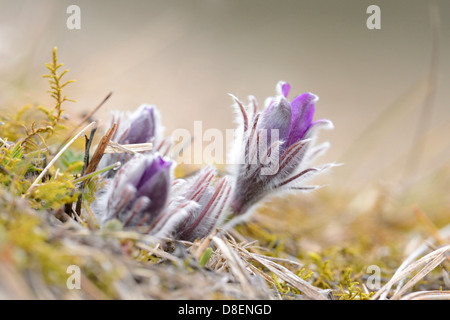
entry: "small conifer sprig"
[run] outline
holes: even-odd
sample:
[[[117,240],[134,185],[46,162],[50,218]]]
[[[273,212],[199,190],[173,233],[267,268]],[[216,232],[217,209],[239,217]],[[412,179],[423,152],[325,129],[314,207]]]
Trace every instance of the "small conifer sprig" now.
[[[52,62],[45,64],[50,73],[42,77],[49,79],[50,93],[55,102],[54,107],[48,109],[41,105],[34,106],[27,104],[14,115],[1,114],[0,135],[0,186],[5,188],[11,194],[28,200],[31,207],[38,210],[59,210],[73,202],[77,196],[77,188],[75,179],[81,168],[79,161],[75,158],[61,165],[58,160],[68,148],[86,131],[95,127],[97,123],[92,123],[83,129],[68,142],[64,144],[62,148],[54,153],[48,148],[58,142],[57,136],[53,136],[53,132],[63,133],[65,128],[62,116],[63,112],[62,105],[67,101],[74,101],[63,94],[63,88],[75,80],[62,81],[63,77],[69,70],[60,71],[63,64],[57,61],[57,48],[54,47],[52,57]]]
[[[47,138],[53,134],[55,128],[60,122],[63,111],[62,106],[64,102],[76,102],[76,100],[70,99],[65,95],[63,93],[63,88],[69,84],[75,82],[75,80],[69,80],[64,82],[62,78],[68,71],[67,69],[59,73],[59,69],[64,65],[58,62],[57,53],[57,47],[54,47],[52,53],[52,62],[44,64],[50,73],[42,76],[44,78],[48,78],[50,88],[49,92],[51,96],[55,101],[55,106],[50,110],[40,104],[37,108],[45,114],[48,120],[37,127],[34,121],[29,128],[23,125],[26,135],[20,144],[28,149],[38,149],[39,147],[38,143],[34,141],[34,138],[38,138],[44,146],[47,151],[48,149],[44,138]]]
[[[61,118],[62,112],[63,112],[62,105],[65,101],[72,102],[76,102],[76,100],[70,99],[62,93],[64,87],[71,83],[75,82],[75,80],[62,81],[62,77],[69,71],[67,69],[58,74],[58,70],[64,65],[58,62],[57,53],[57,47],[54,47],[52,54],[52,63],[46,63],[45,65],[49,71],[49,74],[43,75],[42,78],[48,78],[51,90],[47,91],[51,94],[51,97],[55,100],[55,104],[54,109],[50,112],[46,112],[48,117],[51,122],[51,126],[54,127],[58,122]]]

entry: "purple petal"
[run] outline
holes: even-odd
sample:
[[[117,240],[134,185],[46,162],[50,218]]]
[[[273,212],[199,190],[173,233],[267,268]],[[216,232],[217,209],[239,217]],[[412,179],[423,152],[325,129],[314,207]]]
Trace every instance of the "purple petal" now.
[[[170,187],[170,179],[168,172],[164,171],[159,171],[153,175],[151,179],[150,179],[138,190],[137,195],[138,197],[143,196],[149,198],[151,202],[148,211],[154,215],[158,215],[165,206],[168,198]]]
[[[123,140],[129,144],[142,143],[146,143],[150,141],[155,135],[155,118],[154,111],[153,107],[149,106],[144,106],[137,110],[133,116],[128,133],[126,135]]]
[[[314,115],[315,109],[315,103],[318,99],[318,97],[311,93],[305,93],[294,98],[291,103],[292,111],[292,118],[287,145],[289,146],[300,140],[302,140],[305,134],[311,126]]]
[[[146,180],[150,179],[155,173],[162,169],[169,168],[170,168],[171,163],[170,161],[166,161],[159,155],[152,159],[146,159],[145,164],[145,170],[141,173],[141,177],[139,182],[137,184],[138,189],[140,187],[139,186],[143,184]]]
[[[283,81],[279,81],[277,85],[277,86],[276,90],[278,95],[283,95],[286,99],[289,94],[291,87],[288,83]]]
[[[291,107],[288,101],[283,97],[279,97],[281,98],[275,100],[275,102],[268,107],[264,112],[260,121],[258,125],[258,130],[263,129],[267,129],[267,136],[270,138],[272,129],[279,130],[279,139],[284,141],[287,137],[289,132],[289,128],[291,123]],[[268,141],[270,146],[272,144],[270,139]]]
[[[153,217],[157,216],[164,208],[166,204],[171,186],[170,169],[172,162],[170,161],[165,161],[161,156],[157,156],[151,159],[144,159],[145,165],[145,169],[141,173],[140,179],[134,186],[136,187],[137,191],[134,199],[145,197],[150,200],[150,204],[147,209],[147,212],[151,213]]]
[[[134,226],[151,223],[165,208],[169,195],[171,184],[171,162],[156,154],[148,154],[144,155],[136,154],[130,161],[123,166],[113,180],[112,185],[113,191],[108,200],[108,212],[112,212],[111,217],[117,217],[128,226]]]
[[[147,161],[145,170],[142,172],[141,177],[139,181],[136,185],[139,195],[146,195],[146,191],[150,190],[151,182],[155,176],[160,175],[158,174],[163,172],[164,176],[170,177],[170,168],[173,162],[169,161],[165,161],[161,156],[157,156],[157,157],[151,160],[152,161]]]

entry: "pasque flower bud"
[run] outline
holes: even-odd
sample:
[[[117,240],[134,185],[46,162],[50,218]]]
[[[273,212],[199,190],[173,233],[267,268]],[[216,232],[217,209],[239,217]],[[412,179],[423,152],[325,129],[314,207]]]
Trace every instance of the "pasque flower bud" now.
[[[171,171],[172,161],[165,159],[160,154],[146,154],[144,155],[136,154],[132,159],[122,166],[113,179],[110,180],[106,188],[106,192],[98,194],[94,207],[98,208],[97,212],[102,225],[107,221],[113,219],[117,219],[121,221],[125,227],[147,226],[152,224],[165,209],[169,198],[169,194],[172,182],[171,175]]]
[[[153,143],[152,152],[158,152],[165,156],[170,153],[172,145],[170,140],[162,137],[164,129],[160,120],[161,116],[156,106],[152,105],[142,104],[134,113],[117,111],[113,112],[111,122],[116,124],[117,128],[112,136],[111,140],[121,145],[136,144]],[[114,153],[112,154],[104,154],[98,166],[101,169],[119,162],[123,164],[132,158],[132,155],[125,153]],[[109,178],[115,175],[116,171],[109,171],[104,175]]]
[[[241,136],[236,139],[235,157],[243,160],[232,165],[231,171],[235,181],[230,205],[234,215],[238,217],[250,211],[253,206],[265,197],[277,191],[288,190],[311,190],[317,186],[304,186],[305,178],[323,171],[334,164],[329,164],[319,167],[309,167],[310,162],[328,148],[329,144],[327,143],[314,147],[318,127],[333,128],[333,124],[328,120],[321,120],[313,121],[315,107],[318,97],[311,93],[305,93],[295,97],[291,102],[287,98],[291,86],[285,82],[280,81],[277,86],[277,96],[266,99],[266,107],[262,112],[258,112],[258,106],[256,101],[252,96],[249,106],[244,106],[242,102],[235,98],[235,106],[241,115]]]

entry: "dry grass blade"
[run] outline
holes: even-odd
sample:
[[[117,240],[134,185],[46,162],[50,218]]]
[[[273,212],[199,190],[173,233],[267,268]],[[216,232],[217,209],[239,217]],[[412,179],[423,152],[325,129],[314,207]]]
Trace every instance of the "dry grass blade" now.
[[[401,300],[450,300],[450,291],[441,291],[434,290],[430,291],[420,291],[411,293],[401,298]]]
[[[308,297],[315,300],[326,300],[327,298],[320,292],[321,290],[315,287],[306,281],[302,279],[293,273],[285,267],[267,259],[260,256],[249,253],[249,257],[254,260],[260,263],[273,273],[280,279],[284,281],[293,287],[304,293]]]
[[[170,261],[174,263],[178,266],[182,266],[184,261],[175,256],[165,251],[158,248],[157,247],[153,248],[141,242],[140,242],[136,244],[137,247],[154,255],[159,257]]]
[[[422,255],[428,250],[430,249],[430,244],[433,244],[436,238],[435,236],[429,238],[406,258],[394,274],[393,278],[399,274],[408,266],[414,261]],[[438,239],[442,239],[448,237],[450,234],[450,224],[438,231],[439,236]],[[385,300],[391,288],[394,283],[390,284],[388,283],[383,293],[380,295],[380,299]],[[398,282],[398,286],[397,291],[403,286],[404,278]]]
[[[303,264],[293,260],[276,257],[267,256],[255,253],[250,253],[254,256],[258,256],[265,259],[272,261],[276,263],[278,262],[281,263],[285,263],[299,267],[303,267]]]
[[[398,299],[408,290],[416,284],[424,277],[446,259],[447,254],[450,250],[450,246],[446,246],[442,248],[435,250],[434,253],[436,253],[434,258],[430,262],[426,264],[424,268],[417,273],[409,282],[396,293],[394,295],[392,298],[393,300]]]
[[[450,245],[448,245],[437,249],[423,257],[417,261],[411,264],[399,273],[394,274],[390,281],[378,291],[375,294],[371,299],[377,299],[396,283],[404,279],[413,272],[417,270],[423,266],[423,268],[400,290],[391,298],[393,299],[397,299],[409,289],[412,287],[427,274],[446,259],[446,256],[450,249]]]
[[[216,235],[218,230],[216,228],[210,235],[203,239],[199,245],[193,246],[191,248],[191,252],[196,259],[199,260],[200,260],[201,256],[210,244],[212,240],[212,238]]]
[[[438,245],[442,245],[447,244],[445,240],[441,235],[438,228],[433,223],[419,208],[415,208],[414,211],[415,214],[418,219],[425,227],[431,235],[431,236],[435,241]]]
[[[311,299],[318,300],[326,300],[327,298],[321,293],[321,289],[315,287],[306,281],[302,279],[285,267],[275,262],[276,261],[282,262],[286,263],[288,260],[279,258],[277,259],[250,252],[238,245],[239,244],[234,243],[233,246],[237,249],[239,253],[244,259],[248,260],[252,260],[257,262],[261,264],[274,274],[280,279],[302,292]],[[289,263],[300,265],[294,261],[289,261]]]
[[[110,142],[109,144],[104,151],[105,154],[110,153],[125,153],[134,154],[140,152],[142,152],[151,151],[153,147],[152,143],[130,144],[121,145],[115,142],[111,141]]]
[[[67,136],[63,141],[59,147],[58,150],[58,152],[76,131],[79,128],[86,122],[89,121],[94,114],[95,113],[102,107],[111,96],[113,93],[114,92],[110,92],[103,100],[101,103],[85,116],[83,118],[80,122]]]
[[[249,299],[254,299],[257,295],[250,283],[248,279],[248,273],[242,261],[231,248],[227,245],[227,241],[225,241],[217,236],[213,236],[212,240],[217,247],[219,249],[226,260],[229,268],[231,272],[237,279],[241,285],[243,290],[246,294]]]
[[[97,122],[93,122],[78,132],[78,134],[73,137],[53,158],[49,163],[42,171],[40,174],[29,188],[26,193],[25,196],[31,193],[31,192],[38,184],[50,168],[56,161],[68,148],[73,142],[85,132],[94,128],[97,126]]]

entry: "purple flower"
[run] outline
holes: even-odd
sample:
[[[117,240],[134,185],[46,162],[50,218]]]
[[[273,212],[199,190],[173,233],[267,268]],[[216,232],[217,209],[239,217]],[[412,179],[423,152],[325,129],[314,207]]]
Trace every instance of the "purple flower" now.
[[[150,154],[146,155],[136,155],[120,169],[114,179],[110,179],[107,187],[97,194],[93,207],[102,227],[108,220],[119,219],[125,227],[137,227],[139,231],[155,236],[156,238],[173,237],[177,239],[190,241],[207,236],[214,228],[220,224],[231,192],[231,184],[228,177],[221,178],[215,185],[216,171],[208,166],[199,171],[195,176],[186,180],[180,179],[172,181],[170,176],[171,162],[158,155]]]
[[[277,96],[266,99],[266,109],[262,112],[258,112],[258,106],[256,100],[251,96],[249,106],[245,106],[235,97],[235,107],[242,116],[240,130],[240,134],[237,138],[234,163],[232,167],[232,174],[235,178],[233,192],[230,205],[234,216],[240,216],[248,212],[255,204],[274,191],[289,190],[313,190],[317,186],[304,186],[305,179],[334,165],[328,164],[321,167],[308,167],[309,163],[326,150],[330,145],[326,143],[314,147],[317,129],[321,127],[333,128],[333,124],[328,120],[324,119],[313,121],[315,107],[318,97],[311,93],[305,93],[295,97],[291,102],[287,98],[290,91],[290,84],[280,81],[277,85]]]
[[[116,123],[117,127],[111,139],[112,141],[122,145],[131,144],[153,143],[153,148],[150,152],[158,152],[166,157],[170,152],[172,147],[172,142],[167,138],[163,138],[163,134],[164,128],[161,124],[159,111],[155,106],[151,105],[143,104],[137,110],[132,113],[126,113],[117,111],[113,112],[111,125]],[[99,170],[118,162],[125,163],[131,159],[132,155],[125,153],[116,153],[112,154],[107,154],[103,155],[102,159],[98,166]],[[115,171],[111,170],[104,175],[109,178],[115,176]]]
[[[116,142],[120,144],[131,144],[144,143],[151,142],[156,136],[157,123],[156,116],[157,118],[155,107],[148,105],[142,105],[137,111],[130,116],[128,128],[123,131]]]
[[[154,143],[154,150],[143,154],[118,154],[106,155],[99,166],[100,168],[118,161],[125,163],[118,172],[103,176],[106,180],[106,187],[98,191],[92,208],[103,227],[108,220],[119,219],[125,227],[133,227],[158,238],[170,237],[190,241],[207,236],[215,227],[224,225],[226,215],[231,214],[231,220],[225,227],[235,223],[245,217],[257,203],[276,191],[291,190],[313,190],[316,186],[304,186],[305,179],[335,165],[330,163],[319,167],[310,167],[310,163],[329,147],[328,143],[314,146],[319,127],[332,128],[332,123],[325,119],[313,121],[317,96],[311,93],[305,93],[296,97],[291,102],[287,99],[291,86],[285,82],[279,82],[277,86],[277,95],[267,99],[264,110],[259,113],[256,99],[250,96],[250,102],[246,107],[235,97],[235,107],[241,115],[237,141],[232,157],[231,175],[219,179],[214,168],[206,166],[191,178],[173,180],[171,170],[173,162],[163,157],[171,148],[171,143],[166,139],[162,139],[159,111],[155,107],[144,105],[132,114],[115,113],[113,121],[118,127],[113,137],[113,141],[120,144]]]
[[[141,155],[137,154],[119,170],[114,179],[109,180],[109,184],[105,191],[96,195],[96,202],[93,204],[94,210],[99,218],[101,225],[112,219],[117,219],[121,221],[125,227],[138,227],[151,225],[165,209],[169,198],[169,194],[172,182],[171,175],[171,171],[172,161],[165,159],[160,154],[151,154]]]

